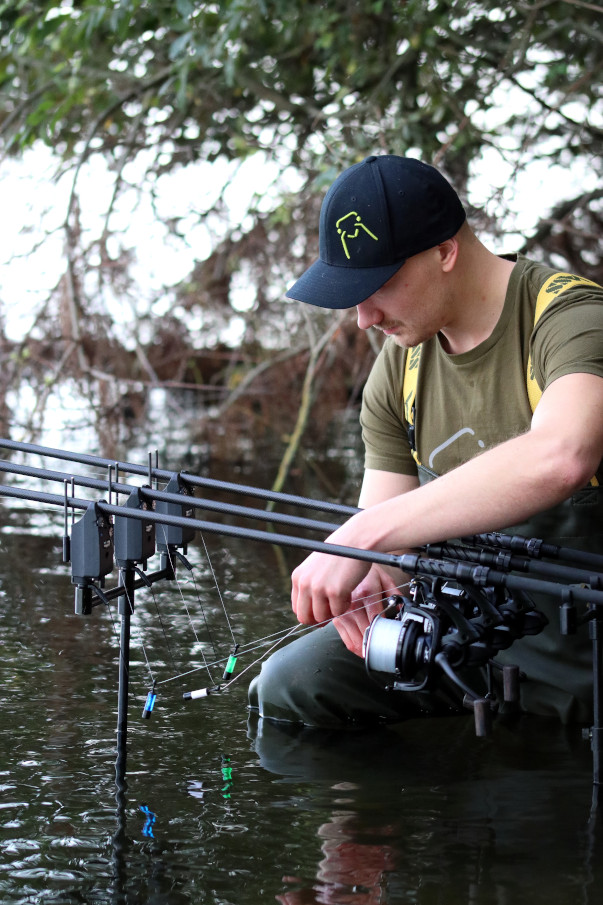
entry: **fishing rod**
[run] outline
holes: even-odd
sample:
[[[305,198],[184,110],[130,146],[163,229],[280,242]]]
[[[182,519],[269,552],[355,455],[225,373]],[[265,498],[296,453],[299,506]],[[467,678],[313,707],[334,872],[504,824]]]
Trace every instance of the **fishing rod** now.
[[[130,630],[135,591],[161,580],[174,581],[178,562],[191,569],[186,559],[187,547],[197,531],[334,555],[386,566],[414,576],[409,597],[392,598],[383,617],[376,618],[365,635],[364,654],[368,674],[387,678],[393,690],[420,690],[430,687],[445,676],[465,692],[464,704],[474,711],[477,734],[486,735],[495,705],[491,689],[485,696],[475,692],[459,674],[466,669],[487,667],[489,679],[495,655],[526,635],[542,632],[547,620],[532,604],[530,594],[542,593],[559,599],[561,632],[569,635],[587,622],[593,642],[594,722],[591,732],[595,783],[599,783],[601,738],[601,625],[603,621],[603,558],[545,544],[540,540],[493,534],[473,536],[455,544],[428,545],[417,553],[397,555],[346,547],[311,538],[196,518],[196,508],[242,520],[253,519],[292,529],[320,531],[323,537],[337,528],[338,524],[198,498],[194,489],[202,487],[350,517],[358,509],[162,469],[150,454],[148,467],[64,450],[0,439],[1,448],[75,462],[80,466],[109,469],[108,479],[0,461],[0,471],[38,482],[62,482],[63,495],[23,486],[0,485],[0,496],[64,509],[63,562],[70,563],[76,613],[87,616],[95,606],[116,601],[121,619],[118,706],[118,761],[125,766]],[[503,668],[504,700],[517,698],[517,670]],[[75,496],[75,486],[108,494],[109,500]],[[119,481],[121,472],[146,478],[149,483],[139,486]],[[154,682],[142,714],[150,719],[156,695]],[[219,691],[223,687],[214,684],[200,693],[185,693],[187,700]],[[104,580],[118,567],[118,585],[107,590]],[[234,655],[230,655],[223,678],[231,681]],[[158,552],[159,569],[147,572],[147,563]],[[577,604],[585,606],[585,612],[578,617]],[[75,522],[78,510],[84,514]]]
[[[301,506],[322,511],[340,514],[348,517],[358,512],[357,508],[295,495],[287,494],[257,487],[222,481],[186,472],[179,472],[183,479],[193,487],[205,487],[213,490],[230,492],[288,505]],[[161,480],[169,481],[174,473],[151,465],[152,454],[149,453],[149,463],[147,467],[137,464],[121,462],[97,456],[5,439],[0,439],[0,448],[64,460],[106,469],[113,467],[123,472]]]
[[[106,480],[85,476],[75,476],[70,473],[48,470],[29,466],[17,465],[0,460],[0,471],[7,472],[29,477],[36,477],[46,481],[68,483],[72,486],[84,487],[128,496],[137,490],[146,500],[179,505],[182,500],[182,494],[188,491],[186,477],[181,473],[173,473],[164,492],[146,484],[141,487],[120,483],[110,478]],[[328,534],[336,530],[342,523],[332,523],[247,507],[191,496],[189,503],[190,507],[232,516],[260,519],[265,522],[323,531]],[[53,503],[52,499],[40,500],[40,502]],[[79,508],[83,508],[80,500]]]
[[[83,544],[101,527],[108,529],[110,522],[98,518],[99,514],[182,529],[186,529],[186,534],[198,531],[291,547],[393,567],[412,574],[423,574],[478,585],[492,585],[512,590],[567,596],[577,602],[603,604],[603,590],[578,586],[562,586],[550,580],[528,577],[524,578],[504,571],[470,563],[449,561],[425,557],[418,554],[388,554],[289,535],[196,519],[189,515],[176,515],[171,512],[158,512],[143,508],[127,508],[121,505],[53,494],[0,484],[0,495],[74,509],[83,509],[94,514],[89,531],[82,539]],[[263,519],[276,514],[255,510],[246,510],[250,517]],[[299,527],[308,527],[309,520],[293,517],[287,521]],[[182,508],[186,506],[176,494],[164,494],[171,501],[176,500],[175,506]],[[124,560],[144,561],[149,557],[129,555]],[[84,580],[93,580],[104,576],[92,574],[83,576]],[[141,498],[146,495],[146,488],[133,490]],[[180,538],[180,543],[172,542],[174,546],[183,545],[182,539],[185,535],[181,532],[174,535]],[[596,575],[596,585],[603,588],[603,576]],[[101,547],[107,543],[102,532],[98,531]],[[107,557],[107,564],[113,568],[112,558]],[[310,524],[325,527],[325,523],[310,522]],[[95,548],[96,544],[88,542],[88,548]],[[580,576],[587,576],[587,572],[579,572]],[[236,507],[239,512],[246,507]],[[91,572],[99,571],[91,566]],[[331,529],[339,526],[327,525]]]

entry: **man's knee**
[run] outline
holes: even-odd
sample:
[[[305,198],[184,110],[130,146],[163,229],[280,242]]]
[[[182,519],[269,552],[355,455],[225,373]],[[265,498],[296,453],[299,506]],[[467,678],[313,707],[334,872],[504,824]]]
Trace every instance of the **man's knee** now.
[[[301,723],[308,726],[351,728],[401,720],[424,711],[419,696],[388,691],[368,676],[362,659],[346,650],[334,626],[330,624],[324,628],[316,629],[272,655],[263,665],[261,672],[252,682],[249,691],[249,706],[264,718]]]
[[[249,705],[264,718],[303,723],[307,725],[323,725],[340,722],[345,716],[338,706],[328,701],[332,687],[329,677],[334,657],[339,655],[342,644],[335,630],[330,627],[315,630],[274,653],[264,662],[260,673],[252,682],[249,689]]]

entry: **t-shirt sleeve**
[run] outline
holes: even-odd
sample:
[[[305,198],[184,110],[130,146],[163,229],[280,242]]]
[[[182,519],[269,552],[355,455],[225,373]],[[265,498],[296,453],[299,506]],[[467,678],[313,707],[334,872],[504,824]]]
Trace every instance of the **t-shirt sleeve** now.
[[[544,390],[556,379],[572,373],[586,373],[603,377],[603,288],[595,287],[570,289],[557,298],[542,315],[532,335],[531,350],[535,376],[540,387]]]
[[[373,469],[403,474],[416,475],[417,471],[408,442],[406,422],[404,418],[403,395],[404,351],[391,342],[387,340],[374,364],[364,389],[361,410],[360,421],[365,452],[365,467]]]

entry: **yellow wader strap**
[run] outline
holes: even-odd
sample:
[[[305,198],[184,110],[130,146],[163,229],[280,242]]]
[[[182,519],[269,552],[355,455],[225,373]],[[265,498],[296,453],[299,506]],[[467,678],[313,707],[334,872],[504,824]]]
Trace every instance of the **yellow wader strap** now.
[[[416,447],[415,428],[415,402],[418,380],[419,363],[422,345],[420,345],[407,349],[406,355],[403,382],[403,393],[405,418],[408,426],[408,434],[410,447],[412,455],[417,465],[421,464],[419,460]]]
[[[408,350],[406,356],[403,381],[403,393],[405,418],[407,422],[411,452],[416,463],[420,464],[416,447],[415,426],[415,402],[418,379],[421,344]],[[534,322],[534,327],[547,307],[556,297],[569,288],[580,285],[600,287],[594,282],[569,273],[558,272],[554,274],[546,280],[539,292],[536,304]],[[536,380],[532,363],[529,355],[527,370],[527,392],[531,408],[533,413],[543,393]],[[597,478],[593,476],[590,482],[592,486],[598,486]]]

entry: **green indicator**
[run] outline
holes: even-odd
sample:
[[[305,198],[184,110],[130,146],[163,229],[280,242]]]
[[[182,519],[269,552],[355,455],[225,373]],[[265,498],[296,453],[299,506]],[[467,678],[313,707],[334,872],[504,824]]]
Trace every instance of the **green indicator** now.
[[[230,655],[225,668],[223,676],[223,679],[226,679],[230,677],[234,671],[237,660],[237,657],[233,655]]]
[[[233,784],[232,772],[232,768],[230,765],[230,758],[223,755],[222,758],[222,766],[221,771],[224,784],[221,789],[223,799],[231,799],[231,794],[230,790]]]

